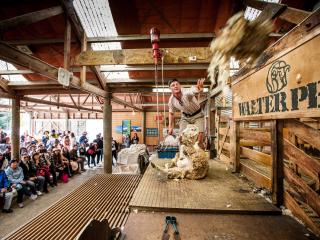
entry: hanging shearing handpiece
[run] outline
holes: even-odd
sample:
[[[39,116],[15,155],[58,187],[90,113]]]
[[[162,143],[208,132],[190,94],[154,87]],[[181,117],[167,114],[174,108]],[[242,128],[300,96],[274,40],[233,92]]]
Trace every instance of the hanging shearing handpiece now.
[[[158,71],[157,67],[158,65],[158,61],[161,60],[161,53],[159,49],[160,36],[160,32],[157,28],[153,27],[150,31],[151,42],[153,51],[153,55],[155,70],[155,81],[156,89],[158,90]],[[157,119],[158,137],[158,146],[160,142],[160,130],[159,111],[159,96],[158,91],[157,92]]]
[[[160,36],[160,32],[157,28],[153,27],[150,31],[151,42],[153,51],[153,57],[155,66],[156,65],[158,65],[158,62],[161,58],[161,53],[159,49]]]

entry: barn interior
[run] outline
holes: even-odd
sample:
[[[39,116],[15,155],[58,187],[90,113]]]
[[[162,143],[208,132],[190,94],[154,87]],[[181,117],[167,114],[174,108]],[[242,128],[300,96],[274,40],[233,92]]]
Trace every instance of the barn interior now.
[[[65,131],[73,132],[78,140],[86,131],[91,142],[99,133],[103,138],[101,166],[84,172],[69,179],[67,184],[62,183],[34,201],[27,200],[24,208],[19,209],[13,197],[11,214],[0,213],[0,238],[9,239],[246,239],[319,239],[320,232],[320,88],[318,63],[320,59],[320,2],[316,0],[245,0],[241,1],[201,0],[90,0],[2,0],[0,10],[0,126],[7,135],[3,147],[10,150],[10,159],[21,159],[22,135],[40,143],[44,132],[55,130],[63,135]],[[197,85],[199,79],[205,79],[203,89],[196,97],[204,118],[204,147],[209,169],[204,179],[192,180],[181,177],[174,179],[152,167],[150,161],[162,167],[175,156],[181,145],[165,146],[165,140],[168,136],[170,116],[168,103],[172,94],[169,82],[176,78],[184,89]],[[262,50],[254,61],[247,56],[241,59],[229,53],[226,64],[216,66],[212,77],[208,76],[215,55],[209,47],[226,32],[228,19],[241,11],[247,24],[269,22],[273,29],[263,39],[254,39],[256,32],[249,32],[236,47],[242,51],[247,47],[255,51]],[[130,155],[126,141],[132,139],[135,134],[143,147]],[[181,111],[174,112],[174,133],[178,135]],[[114,163],[113,146],[114,140],[119,144],[118,163]],[[226,49],[233,43],[226,41]]]

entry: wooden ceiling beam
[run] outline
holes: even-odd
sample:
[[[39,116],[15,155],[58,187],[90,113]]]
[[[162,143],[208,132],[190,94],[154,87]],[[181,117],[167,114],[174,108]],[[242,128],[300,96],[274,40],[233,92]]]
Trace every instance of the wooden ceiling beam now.
[[[2,42],[0,42],[0,58],[5,61],[25,67],[40,74],[49,78],[56,81],[58,80],[58,68],[55,67],[33,56],[24,53],[13,47]],[[81,86],[79,77],[73,76],[70,82],[70,86],[77,88],[83,91],[89,92],[102,97],[106,97],[106,92],[103,90],[93,85],[86,83]]]
[[[76,34],[79,43],[81,43],[81,38],[84,34],[84,30],[83,29],[80,21],[77,15],[73,5],[73,0],[60,0],[61,5],[64,10],[66,14],[66,15],[70,21],[73,29]]]
[[[185,41],[183,42],[190,41],[210,41],[215,37],[214,33],[186,33],[180,34],[182,33],[178,34],[161,34],[160,36],[161,42],[164,41]],[[91,43],[115,42],[137,41],[150,41],[150,35],[146,35],[137,34],[133,35],[122,35],[106,37],[92,37],[88,38],[88,42]]]
[[[118,64],[137,65],[147,65],[145,64],[153,65],[153,55],[151,47],[146,49],[129,49],[117,50],[95,51],[86,51],[79,54],[73,59],[73,65],[79,66],[110,65]],[[164,64],[181,64],[210,63],[212,56],[210,49],[207,47],[196,47],[194,48],[173,48],[161,49],[164,53]],[[195,60],[189,58],[194,56]]]
[[[135,79],[108,79],[107,82],[109,84],[144,84],[149,83],[149,85],[154,85],[155,81],[154,79],[150,78],[140,78],[142,79],[137,78]],[[201,76],[199,76],[199,78],[176,78],[180,81],[179,82],[183,84],[188,83],[196,83]],[[167,84],[169,80],[174,79],[172,78],[163,78],[167,88]]]
[[[19,26],[23,26],[31,24],[51,17],[62,14],[63,10],[61,6],[57,6],[53,7],[29,13],[23,15],[0,21],[0,32],[3,32]]]
[[[100,112],[104,112],[101,110],[97,109],[93,109],[80,106],[76,106],[63,103],[58,103],[45,100],[38,99],[34,98],[27,97],[23,97],[22,96],[21,101],[25,101],[37,103],[42,104],[50,105],[59,107],[63,107],[68,108],[77,109],[89,111]]]
[[[138,111],[143,111],[143,109],[127,102],[121,99],[116,97],[113,94],[111,101],[115,103],[129,107],[134,109]]]
[[[0,76],[0,87],[3,91],[8,92],[12,91],[11,90],[8,86],[9,81],[5,79]]]
[[[118,65],[112,66],[106,65],[100,67],[100,71],[103,72],[118,72],[137,71],[154,71],[154,65],[144,65],[128,66]],[[210,64],[199,64],[193,63],[195,64],[189,64],[169,65],[164,65],[164,71],[175,70],[204,70],[208,69],[209,65]]]

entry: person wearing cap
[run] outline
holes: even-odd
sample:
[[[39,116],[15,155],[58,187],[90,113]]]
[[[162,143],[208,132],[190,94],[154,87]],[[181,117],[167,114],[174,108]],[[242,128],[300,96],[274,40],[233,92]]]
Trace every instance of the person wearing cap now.
[[[87,135],[87,132],[83,132],[81,138],[80,136],[79,143],[81,144],[85,144],[83,145],[88,146],[88,143],[89,141],[86,135]]]
[[[169,86],[171,90],[172,94],[169,99],[168,105],[169,107],[169,134],[171,135],[173,134],[174,120],[174,111],[181,111],[181,119],[179,125],[179,135],[186,128],[188,124],[192,124],[196,125],[199,129],[198,143],[200,147],[204,147],[202,141],[204,129],[204,115],[201,110],[201,108],[195,96],[203,91],[203,84],[205,79],[199,79],[196,86],[192,86],[191,88],[187,89],[181,87],[180,83],[177,79],[173,79],[169,81]]]

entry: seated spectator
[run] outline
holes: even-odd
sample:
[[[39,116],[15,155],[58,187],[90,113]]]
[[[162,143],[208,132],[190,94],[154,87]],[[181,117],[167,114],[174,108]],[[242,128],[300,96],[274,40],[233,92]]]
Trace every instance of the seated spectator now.
[[[84,158],[78,156],[78,147],[76,143],[73,147],[73,148],[70,152],[70,160],[73,161],[77,162],[78,166],[78,170],[79,172],[81,171],[85,171],[84,166]]]
[[[60,149],[56,148],[54,149],[53,150],[52,159],[52,163],[55,169],[54,170],[54,171],[59,172],[59,177],[61,180],[61,178],[64,173],[70,175],[69,163],[68,159],[67,159],[64,157],[63,156]]]
[[[69,136],[65,136],[64,139],[64,144],[63,142],[64,147],[68,149],[69,150],[71,150],[70,140]]]
[[[51,187],[57,186],[57,179],[55,170],[53,164],[51,168],[51,163],[49,159],[49,155],[44,154],[46,153],[41,153],[41,154],[37,152],[32,157],[32,161],[35,163],[37,171],[37,176],[41,176],[45,178],[44,188],[44,192],[46,192],[47,186],[46,184],[49,183]],[[52,184],[50,180],[50,175],[52,173],[53,180]]]
[[[61,157],[63,161],[68,163],[68,174],[70,178],[72,176],[71,172],[72,174],[71,161],[70,156],[70,152],[68,148],[66,147],[62,147]]]
[[[0,159],[1,169],[0,167],[1,170],[5,170],[7,167],[9,163],[9,162],[0,151]]]
[[[48,192],[47,187],[47,182],[45,185],[45,177],[43,176],[37,176],[37,169],[35,163],[29,158],[31,157],[27,155],[23,155],[20,162],[20,166],[23,170],[24,177],[24,181],[26,182],[28,186],[32,185],[32,187],[36,189],[36,193],[38,196],[42,195],[42,192]]]
[[[9,163],[11,160],[11,145],[6,145],[6,146],[5,150],[3,154],[4,158],[8,160]]]
[[[24,207],[23,200],[23,195],[26,195],[30,197],[30,199],[35,200],[37,197],[35,188],[33,188],[30,184],[29,186],[31,190],[31,193],[28,191],[26,182],[22,179],[24,179],[23,171],[22,168],[18,166],[18,160],[13,158],[10,162],[10,166],[5,170],[7,177],[11,184],[11,187],[16,189],[18,194],[17,201],[18,205],[20,208]]]
[[[0,161],[0,187],[1,193],[0,197],[1,197],[4,203],[2,210],[2,212],[6,213],[10,213],[14,210],[10,209],[13,196],[10,186],[10,184],[8,180],[5,172],[3,169],[3,161]]]
[[[79,157],[83,158],[85,162],[86,156],[86,146],[84,144],[80,144],[79,151]]]

